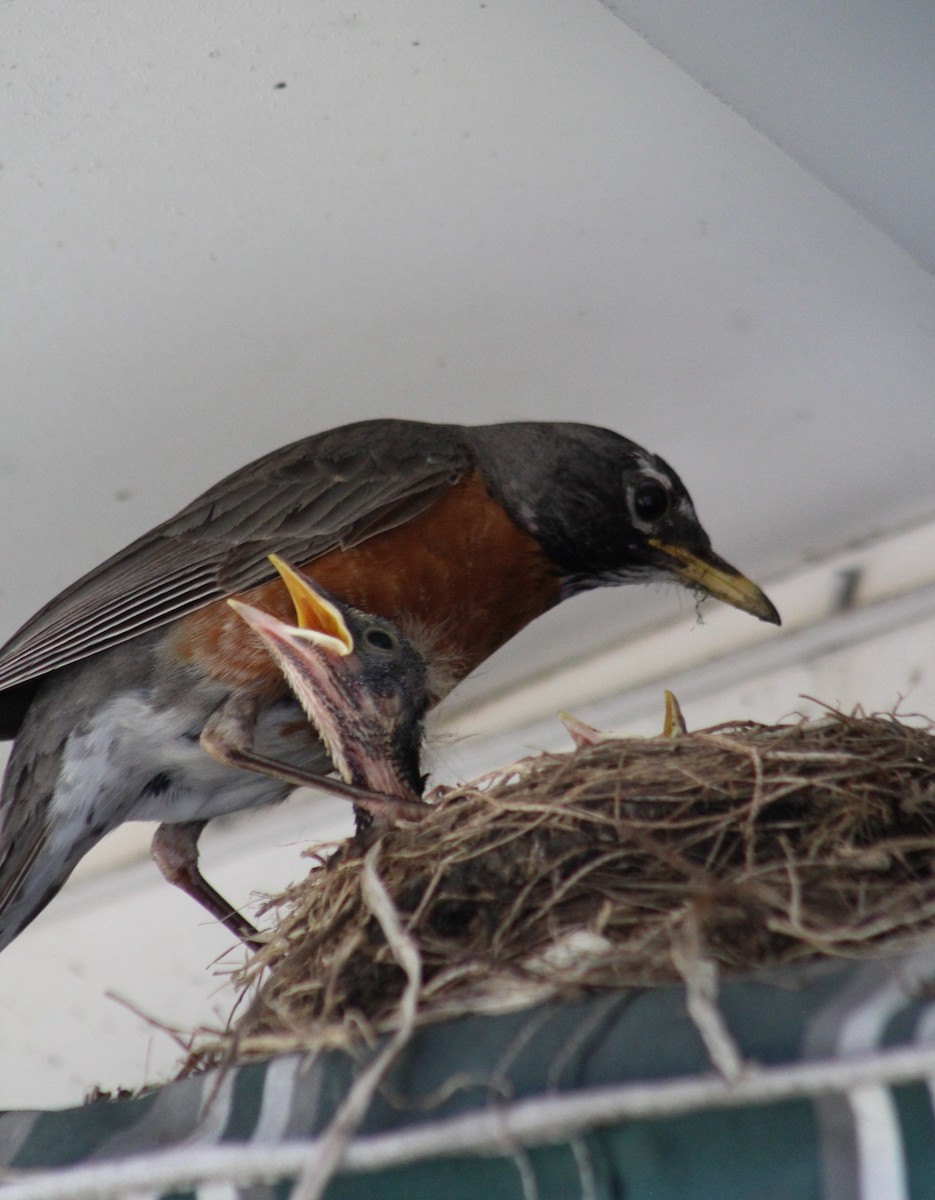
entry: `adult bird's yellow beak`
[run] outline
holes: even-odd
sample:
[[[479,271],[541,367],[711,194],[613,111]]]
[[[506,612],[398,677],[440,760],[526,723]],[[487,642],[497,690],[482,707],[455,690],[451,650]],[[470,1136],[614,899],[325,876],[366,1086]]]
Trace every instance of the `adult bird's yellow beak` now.
[[[669,568],[682,582],[698,587],[723,602],[772,624],[781,625],[781,619],[777,610],[760,587],[712,551],[703,557],[680,546],[650,537],[650,545],[666,559]]]

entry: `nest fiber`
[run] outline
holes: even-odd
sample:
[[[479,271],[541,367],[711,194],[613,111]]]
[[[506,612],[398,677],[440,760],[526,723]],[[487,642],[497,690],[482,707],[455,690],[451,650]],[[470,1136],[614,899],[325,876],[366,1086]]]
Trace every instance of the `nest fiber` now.
[[[240,979],[252,997],[228,1035],[240,1058],[338,1042],[391,1027],[408,978],[363,885],[365,855],[421,960],[418,1021],[507,1007],[574,990],[666,983],[685,975],[686,954],[734,973],[827,955],[856,956],[899,945],[935,925],[935,736],[896,718],[830,713],[820,721],[773,726],[739,723],[655,738],[608,738],[565,754],[542,754],[468,786],[434,792],[423,820],[403,823],[367,846],[354,839],[314,866],[307,879],[273,902],[280,922]]]

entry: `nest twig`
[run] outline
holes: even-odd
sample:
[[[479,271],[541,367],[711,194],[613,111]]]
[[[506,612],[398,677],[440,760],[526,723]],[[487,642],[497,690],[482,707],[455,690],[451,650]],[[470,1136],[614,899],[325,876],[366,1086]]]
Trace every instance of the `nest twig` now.
[[[687,940],[723,971],[743,971],[826,955],[860,955],[891,947],[935,925],[935,735],[892,718],[830,713],[821,721],[777,726],[737,723],[672,737],[614,738],[564,754],[541,754],[473,784],[433,793],[425,818],[384,833],[379,855],[379,879],[422,957],[421,1021],[537,999],[566,990],[666,983],[680,977],[679,959]],[[361,890],[363,848],[352,840],[273,903],[281,919],[269,942],[248,964],[240,983],[256,990],[248,1009],[224,1039],[242,1058],[343,1041],[353,1032],[389,1028],[407,980]]]

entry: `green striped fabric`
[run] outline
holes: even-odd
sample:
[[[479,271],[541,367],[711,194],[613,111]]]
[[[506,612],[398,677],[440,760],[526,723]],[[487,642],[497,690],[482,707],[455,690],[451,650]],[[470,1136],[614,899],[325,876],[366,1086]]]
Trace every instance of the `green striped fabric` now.
[[[447,1200],[609,1198],[620,1200],[935,1200],[935,1136],[930,1075],[935,1077],[935,949],[896,959],[826,964],[722,985],[717,1007],[744,1066],[732,1084],[718,1074],[680,987],[606,993],[495,1016],[475,1016],[419,1030],[397,1060],[348,1148],[348,1161],[323,1192],[331,1200],[440,1198]],[[288,1195],[308,1140],[323,1130],[364,1065],[332,1051],[311,1061],[292,1055],[171,1084],[140,1098],[56,1112],[13,1112],[0,1115],[0,1162],[6,1170],[0,1200],[29,1200],[68,1195],[129,1195],[142,1180],[142,1194],[252,1200]]]

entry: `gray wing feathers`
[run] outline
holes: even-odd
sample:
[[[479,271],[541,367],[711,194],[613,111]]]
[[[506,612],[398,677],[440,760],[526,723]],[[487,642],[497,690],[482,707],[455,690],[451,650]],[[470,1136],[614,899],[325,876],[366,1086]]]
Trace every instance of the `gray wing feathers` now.
[[[238,471],[64,591],[41,610],[0,651],[0,690],[16,685],[147,632],[219,598],[254,586],[276,576],[267,556],[272,552],[302,564],[339,547],[346,548],[403,523],[429,508],[470,467],[470,451],[450,427],[388,422],[376,431],[367,423],[345,429],[343,439],[327,433],[288,446]]]

